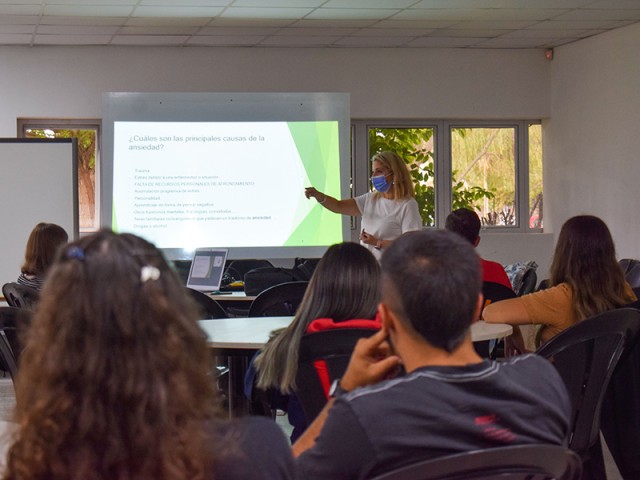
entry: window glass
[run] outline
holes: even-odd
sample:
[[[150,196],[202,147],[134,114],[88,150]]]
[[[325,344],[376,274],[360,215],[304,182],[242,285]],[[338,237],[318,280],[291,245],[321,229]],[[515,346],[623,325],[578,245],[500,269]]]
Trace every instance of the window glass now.
[[[528,139],[529,149],[529,228],[543,228],[543,176],[542,153],[542,130],[540,124],[531,124],[528,129],[529,135]]]
[[[50,125],[46,126],[41,123],[37,127],[23,124],[22,133],[25,138],[77,138],[78,150],[78,185],[79,223],[80,231],[87,231],[96,230],[99,226],[96,204],[96,164],[98,156],[98,126],[91,128],[87,126],[77,127],[68,125],[62,126]]]
[[[434,174],[434,162],[435,140],[434,136],[435,128],[392,128],[370,127],[369,132],[369,159],[375,154],[384,151],[394,151],[407,163],[413,179],[417,200],[424,225],[435,226],[435,197]]]
[[[518,226],[516,203],[516,127],[487,128],[483,127],[461,128],[454,126],[451,130],[452,190],[452,210],[464,207],[474,209],[480,217],[484,226]]]

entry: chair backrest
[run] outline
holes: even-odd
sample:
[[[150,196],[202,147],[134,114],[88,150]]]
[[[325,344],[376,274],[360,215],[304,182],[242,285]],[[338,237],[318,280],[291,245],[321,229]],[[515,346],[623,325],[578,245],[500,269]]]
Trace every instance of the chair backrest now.
[[[14,382],[17,373],[20,357],[23,347],[21,338],[28,326],[31,318],[32,313],[29,309],[24,309],[8,306],[10,307],[0,307],[0,362],[5,369],[10,373],[11,377]]]
[[[263,291],[253,301],[249,310],[249,317],[272,316],[293,316],[301,302],[309,282],[289,282],[276,285]]]
[[[485,308],[488,304],[517,297],[513,290],[500,283],[485,281],[482,286],[483,288],[484,304]],[[491,344],[496,343],[491,341],[488,340],[484,341],[480,341],[473,344],[477,354],[484,358],[496,358],[499,352],[503,352],[503,342],[498,342],[491,350]]]
[[[573,452],[565,447],[554,445],[533,445],[512,446],[467,452],[424,461],[400,468],[374,478],[373,480],[492,480],[498,478],[508,480],[578,480],[581,476],[582,469],[580,458]]]
[[[173,260],[172,263],[174,271],[177,273],[183,285],[187,285],[188,276],[191,268],[192,260]]]
[[[214,299],[204,293],[188,287],[185,287],[189,296],[194,300],[200,312],[200,319],[213,319],[228,318],[228,315],[224,308]]]
[[[528,269],[525,273],[522,279],[522,284],[517,294],[519,296],[525,295],[531,293],[536,289],[537,281],[537,275],[536,270],[532,269]]]
[[[513,290],[501,284],[493,282],[483,282],[482,289],[485,301],[485,306],[490,303],[492,303],[503,300],[514,298],[517,297]]]
[[[244,291],[247,296],[254,296],[258,295],[269,288],[279,284],[300,281],[308,281],[296,276],[292,269],[288,269],[276,267],[261,267],[248,271],[244,276]]]
[[[339,329],[317,332],[303,335],[300,341],[298,367],[296,377],[296,393],[304,412],[308,425],[312,422],[327,402],[327,393],[325,389],[333,380],[342,376],[347,367],[355,345],[360,338],[371,336],[377,330],[366,328],[337,328]],[[327,375],[324,386],[320,375]],[[318,361],[323,362],[322,367],[316,366]]]
[[[570,430],[569,447],[582,455],[587,455],[588,449],[599,440],[600,416],[602,402],[615,367],[624,351],[636,338],[640,331],[640,311],[632,308],[622,308],[600,314],[580,322],[563,331],[541,346],[536,353],[552,361],[567,387],[573,409]]]
[[[293,273],[300,278],[297,279],[300,280],[309,281],[311,278],[321,258],[310,258],[306,259],[302,258],[296,258],[294,264]]]
[[[620,266],[624,272],[625,278],[631,287],[640,287],[640,260],[632,259],[621,259],[619,262]]]
[[[2,292],[8,305],[13,307],[22,308],[34,308],[39,298],[39,293],[36,289],[14,282],[3,284]]]
[[[230,274],[236,281],[244,281],[244,277],[247,272],[251,270],[256,268],[269,267],[273,267],[273,265],[270,261],[262,259],[237,259],[239,260],[234,260],[229,263],[225,271]]]
[[[635,478],[640,470],[640,457],[637,453],[637,448],[629,448],[630,445],[640,445],[640,339],[637,340],[626,349],[617,365],[609,383],[602,406],[600,427],[608,448],[620,473],[621,478]],[[635,301],[626,307],[640,308],[640,301]],[[637,297],[640,293],[636,286],[635,290]]]

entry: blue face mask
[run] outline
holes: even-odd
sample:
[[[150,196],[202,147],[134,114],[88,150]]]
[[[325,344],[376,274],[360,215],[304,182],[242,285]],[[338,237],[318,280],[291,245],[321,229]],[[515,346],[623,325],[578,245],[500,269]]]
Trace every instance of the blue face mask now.
[[[371,179],[373,186],[378,192],[382,193],[386,193],[391,187],[391,183],[387,182],[385,174],[371,177]],[[391,175],[390,173],[386,176]]]

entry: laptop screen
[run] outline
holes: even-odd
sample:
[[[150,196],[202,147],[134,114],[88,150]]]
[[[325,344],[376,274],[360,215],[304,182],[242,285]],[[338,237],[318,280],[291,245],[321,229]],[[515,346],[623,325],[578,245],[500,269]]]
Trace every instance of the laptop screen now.
[[[203,291],[214,291],[219,289],[224,271],[225,264],[227,253],[227,249],[203,248],[199,248],[195,251],[186,286],[193,289]]]

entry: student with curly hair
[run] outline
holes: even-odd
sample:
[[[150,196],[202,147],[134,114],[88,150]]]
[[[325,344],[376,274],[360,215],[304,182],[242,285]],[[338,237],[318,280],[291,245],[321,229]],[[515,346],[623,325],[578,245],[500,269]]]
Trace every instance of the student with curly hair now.
[[[9,450],[4,479],[105,479],[236,479],[291,478],[293,466],[287,441],[277,425],[268,419],[250,418],[234,422],[220,420],[213,379],[210,375],[212,361],[204,336],[197,323],[197,312],[176,276],[153,245],[134,235],[102,231],[64,247],[53,266],[27,336],[16,387],[18,429]]]

